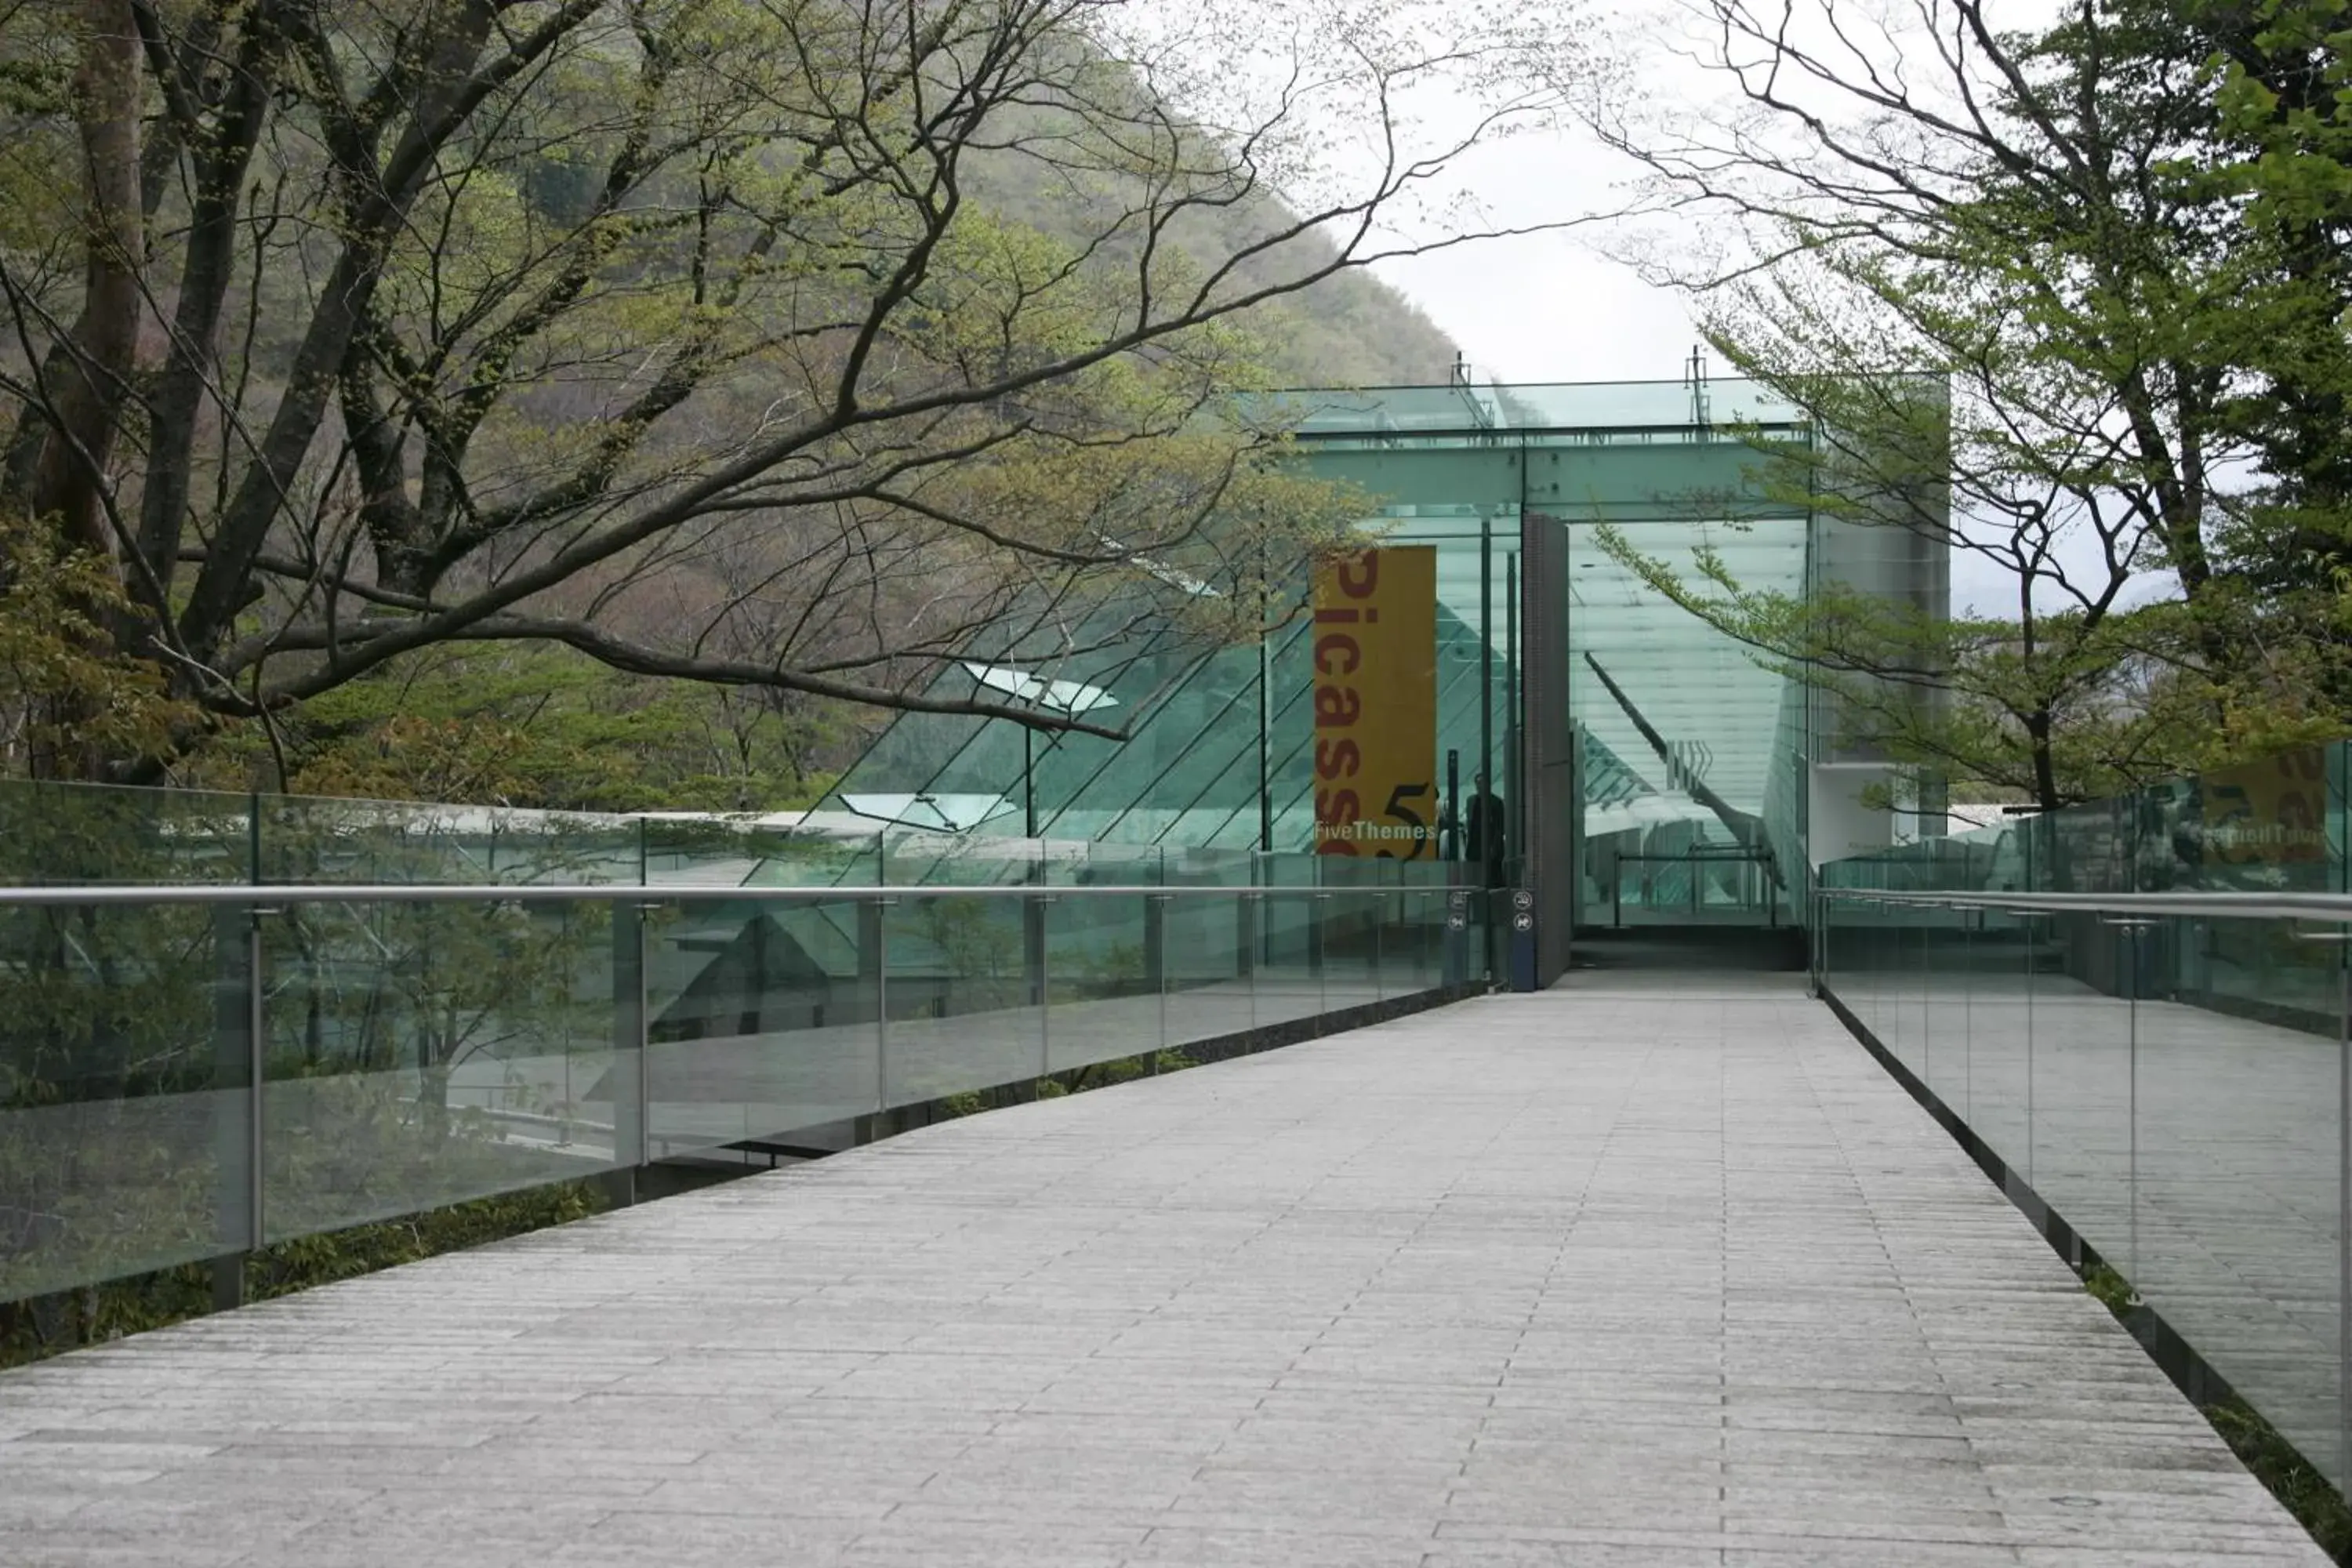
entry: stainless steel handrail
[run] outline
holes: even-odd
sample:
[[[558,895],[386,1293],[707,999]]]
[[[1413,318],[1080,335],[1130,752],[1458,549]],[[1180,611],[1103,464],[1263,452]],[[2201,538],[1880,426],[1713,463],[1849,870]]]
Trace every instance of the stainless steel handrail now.
[[[2236,919],[2305,919],[2336,923],[2352,922],[2352,895],[2318,893],[2162,893],[2122,894],[1913,892],[1856,889],[1819,889],[1823,900],[1951,909],[1987,909],[2022,913],[2082,913],[2151,916],[2197,916]]]
[[[266,905],[290,902],[504,902],[604,901],[656,905],[685,901],[763,901],[823,903],[992,896],[1024,900],[1047,900],[1068,897],[1160,897],[1253,898],[1346,894],[1444,893],[1466,889],[1442,883],[1349,887],[1151,884],[1132,885],[935,884],[817,888],[740,887],[723,884],[236,884],[0,886],[0,908],[125,904]]]

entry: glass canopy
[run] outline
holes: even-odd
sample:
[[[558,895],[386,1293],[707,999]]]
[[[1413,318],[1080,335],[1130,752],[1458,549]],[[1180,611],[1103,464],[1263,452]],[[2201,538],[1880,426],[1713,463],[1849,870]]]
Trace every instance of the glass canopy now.
[[[1843,761],[1820,697],[1659,593],[1602,547],[1596,523],[1612,523],[1639,552],[1685,574],[1710,550],[1742,586],[1799,594],[1829,577],[1935,603],[1942,560],[1908,535],[1827,520],[1767,493],[1757,437],[1803,439],[1793,412],[1750,382],[1683,382],[1510,386],[1479,384],[1280,393],[1263,410],[1290,426],[1303,463],[1379,499],[1362,526],[1383,543],[1434,545],[1437,554],[1438,754],[1432,772],[1465,798],[1482,771],[1504,803],[1515,856],[1538,804],[1527,784],[1525,731],[1563,703],[1572,734],[1574,917],[1579,925],[1659,922],[1792,922],[1801,919],[1808,874],[1807,822],[1816,764]],[[1296,620],[1260,643],[1204,652],[1146,637],[1074,658],[1023,660],[1018,648],[992,648],[940,676],[940,684],[1123,723],[1125,740],[1030,730],[1013,721],[925,713],[903,715],[845,775],[827,805],[883,818],[984,834],[1297,854],[1312,846],[1310,682],[1306,627]],[[1527,668],[1527,627],[1538,620],[1566,636],[1541,639],[1563,668]],[[1564,552],[1565,569],[1532,584],[1525,552],[1546,539]]]

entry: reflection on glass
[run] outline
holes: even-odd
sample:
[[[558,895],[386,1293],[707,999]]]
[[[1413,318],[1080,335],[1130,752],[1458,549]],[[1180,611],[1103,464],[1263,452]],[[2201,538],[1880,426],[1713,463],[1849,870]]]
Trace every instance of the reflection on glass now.
[[[1994,910],[1979,913],[1965,1038],[1968,1051],[1968,1109],[1964,1119],[1999,1158],[2030,1182],[2030,1068],[2033,1019],[2032,984],[2035,949],[2032,917]]]
[[[1940,1098],[2212,1365],[2339,1485],[2347,1478],[2342,1298],[2347,979],[2341,927],[2310,931],[2274,916],[2183,916],[2124,910],[1964,911],[1909,907],[1887,944],[1920,956],[1883,968],[1853,961],[1873,941],[1832,915],[1824,935],[1830,984],[1890,1050],[1918,1063]],[[2299,893],[2346,889],[2345,745],[2292,752],[2144,791],[1824,868],[1823,885],[1990,894]],[[1858,919],[1886,914],[1855,903]]]
[[[1260,898],[1259,951],[1254,976],[1254,1020],[1257,1027],[1310,1016],[1324,1010],[1320,914],[1328,895],[1312,892],[1266,892]]]
[[[262,921],[263,998],[268,1047],[264,1097],[264,1215],[271,1240],[324,1230],[605,1170],[617,1163],[615,1097],[634,1092],[614,1071],[616,1038],[610,903],[299,902]]]
[[[1166,1042],[1171,1047],[1241,1033],[1252,1027],[1258,902],[1250,898],[1172,897],[1165,904]]]
[[[768,1138],[874,1111],[880,1093],[876,979],[866,910],[852,900],[790,901],[688,899],[650,911],[646,923],[647,1047],[646,1068],[647,1139],[657,1154]]]
[[[276,796],[256,797],[256,852],[259,880],[282,883],[418,884],[635,884],[643,875],[640,823],[625,816],[414,803]]]
[[[2338,1040],[2342,942],[2313,940],[2284,921],[2240,921],[2236,951],[2257,971],[2274,1004],[2249,1008],[2231,994],[2159,987],[2137,1001],[2136,1022],[2136,1263],[2127,1272],[2137,1287],[2232,1385],[2341,1484],[2337,1396],[2343,1053]],[[2158,974],[2166,950],[2194,952],[2206,939],[2194,921],[2169,921],[2139,935]]]
[[[887,1014],[886,1100],[895,1106],[1037,1079],[1047,1071],[1044,905],[1012,898],[911,890],[900,895],[884,915]]]
[[[218,1255],[247,1245],[249,1122],[247,950],[249,921],[243,910],[213,911],[197,906],[105,906],[0,909],[0,1301]]]
[[[1578,917],[1584,925],[1791,925],[1804,860],[1795,772],[1778,762],[1803,752],[1805,687],[1754,661],[1741,646],[1680,610],[1603,547],[1592,529],[1570,529],[1569,680],[1580,799]],[[1643,557],[1693,581],[1705,555],[1721,561],[1742,583],[1794,593],[1804,590],[1808,524],[1801,518],[1724,521],[1658,520],[1626,525],[1623,537]]]
[[[1144,896],[1063,896],[1043,909],[1050,1012],[1047,1029],[1049,1070],[1059,1071],[1159,1050],[1162,1003],[1155,979],[1154,942],[1160,920]]]

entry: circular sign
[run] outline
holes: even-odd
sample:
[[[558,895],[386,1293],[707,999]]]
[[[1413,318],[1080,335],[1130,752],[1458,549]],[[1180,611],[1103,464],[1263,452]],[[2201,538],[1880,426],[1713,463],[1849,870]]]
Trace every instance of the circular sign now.
[[[1458,910],[1466,909],[1470,896],[1467,890],[1457,889],[1449,893],[1449,903],[1452,908]]]
[[[1534,897],[1531,889],[1521,889],[1513,890],[1512,900],[1514,908],[1523,910],[1531,910],[1534,906]]]
[[[1523,912],[1514,916],[1513,922],[1514,930],[1520,932],[1531,931],[1534,928],[1534,921],[1531,914]]]
[[[1458,912],[1448,916],[1446,923],[1449,930],[1456,931],[1466,930],[1467,922],[1466,917]]]

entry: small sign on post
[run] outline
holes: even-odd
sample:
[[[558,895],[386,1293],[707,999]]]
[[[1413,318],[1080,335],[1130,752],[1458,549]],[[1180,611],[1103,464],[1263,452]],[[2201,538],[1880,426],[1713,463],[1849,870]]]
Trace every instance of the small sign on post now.
[[[1537,960],[1535,895],[1532,889],[1521,888],[1511,890],[1509,902],[1511,908],[1508,969],[1512,989],[1517,992],[1531,992],[1536,989]]]

